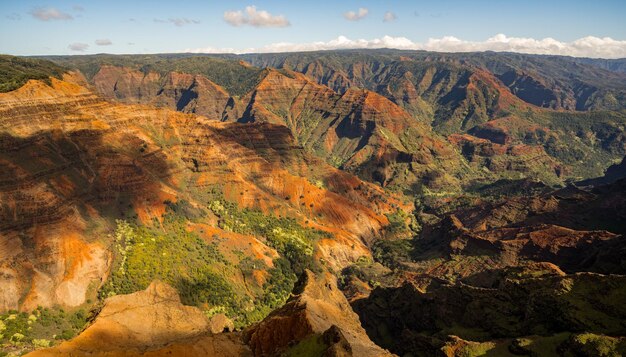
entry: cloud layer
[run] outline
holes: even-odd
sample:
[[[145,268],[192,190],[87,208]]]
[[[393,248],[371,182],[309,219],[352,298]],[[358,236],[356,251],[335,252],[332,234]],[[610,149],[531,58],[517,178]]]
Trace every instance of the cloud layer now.
[[[387,11],[384,16],[383,19],[384,22],[392,22],[396,20],[397,18],[397,17],[394,12],[388,11]]]
[[[562,55],[578,57],[613,58],[626,58],[626,41],[615,40],[609,37],[600,38],[592,36],[581,38],[571,42],[564,42],[549,38],[539,40],[531,38],[509,37],[503,34],[499,34],[484,41],[468,41],[449,36],[436,39],[432,38],[423,43],[414,42],[407,38],[386,36],[369,40],[361,39],[353,40],[344,36],[325,42],[315,42],[299,44],[284,42],[270,44],[262,47],[242,49],[205,47],[207,48],[188,49],[183,52],[204,53],[265,53],[290,52],[347,49],[364,49],[387,48],[413,50],[422,50],[442,52],[463,52],[486,51],[513,52],[535,54]]]
[[[359,8],[357,12],[353,11],[349,11],[345,13],[344,14],[344,18],[351,21],[356,21],[360,20],[364,18],[368,15],[369,11],[367,8]]]
[[[71,51],[82,52],[86,51],[89,47],[89,45],[85,43],[73,43],[69,45],[68,46],[68,47]]]
[[[42,21],[59,20],[71,20],[74,18],[69,14],[61,11],[51,7],[49,8],[36,8],[28,12],[35,18]]]
[[[99,46],[107,46],[112,45],[112,41],[109,39],[97,39],[96,41],[95,39],[95,44]]]
[[[245,10],[227,11],[224,13],[223,18],[227,23],[237,27],[248,25],[255,27],[283,27],[290,26],[290,22],[282,15],[275,16],[264,10],[257,10],[255,6],[247,6]]]
[[[155,18],[153,22],[162,23],[171,23],[178,27],[181,27],[187,25],[194,24],[198,24],[201,22],[198,20],[186,18],[170,18],[167,20]],[[135,21],[135,19],[130,19],[130,21]]]

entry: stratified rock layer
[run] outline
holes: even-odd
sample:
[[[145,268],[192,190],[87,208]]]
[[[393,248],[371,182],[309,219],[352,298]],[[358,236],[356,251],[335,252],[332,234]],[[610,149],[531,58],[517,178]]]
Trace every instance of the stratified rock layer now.
[[[84,80],[78,76],[67,76],[65,81],[53,79],[51,87],[39,81],[30,81],[17,91],[0,94],[0,256],[0,310],[17,309],[29,311],[39,306],[77,306],[92,298],[105,279],[111,264],[110,233],[116,219],[130,219],[146,224],[162,220],[166,202],[184,198],[197,206],[207,205],[194,193],[207,191],[217,185],[227,200],[237,203],[241,208],[252,208],[277,216],[295,218],[301,225],[328,232],[330,238],[319,241],[315,253],[336,270],[370,254],[367,246],[388,222],[384,214],[403,204],[377,187],[332,167],[305,153],[286,127],[266,123],[248,124],[211,122],[205,118],[147,106],[109,103],[80,85]],[[263,244],[264,237],[257,237],[250,242],[263,247],[243,250],[264,252],[261,257],[270,264],[275,252]]]

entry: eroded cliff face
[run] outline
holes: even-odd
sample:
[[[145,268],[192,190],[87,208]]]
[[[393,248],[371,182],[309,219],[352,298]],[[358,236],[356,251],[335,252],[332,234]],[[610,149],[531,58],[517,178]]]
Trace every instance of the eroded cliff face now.
[[[488,53],[445,53],[379,50],[369,51],[314,53],[250,54],[241,56],[254,65],[291,69],[302,73],[340,92],[355,86],[388,93],[411,107],[418,96],[427,103],[433,100],[433,93],[439,92],[444,94],[463,93],[464,87],[472,73],[483,71],[491,72],[508,90],[523,101],[540,107],[581,111],[618,108],[624,104],[621,95],[623,91],[623,74],[618,71],[607,71],[595,66],[581,65],[582,60],[518,54]]]
[[[108,299],[91,324],[75,338],[56,347],[32,352],[29,356],[147,356],[162,356],[175,355],[198,356],[252,356],[250,349],[244,344],[238,333],[214,334],[209,331],[209,321],[203,312],[198,308],[183,305],[175,289],[159,281],[154,281],[146,290],[127,295],[113,297]]]
[[[154,105],[169,108],[186,113],[193,113],[217,120],[221,120],[227,107],[232,100],[229,94],[221,87],[203,76],[174,72],[163,75],[153,72],[144,73],[140,71],[127,68],[107,65],[102,67],[92,79],[95,88],[103,97],[119,100],[126,103],[138,103]]]
[[[200,74],[142,72],[131,68],[102,65],[92,80],[96,89],[109,98],[115,98],[124,102],[149,103],[184,112],[198,113],[212,119],[245,123],[264,121],[288,127],[299,144],[330,164],[358,175],[360,178],[404,191],[418,192],[423,184],[427,190],[441,193],[458,191],[470,182],[490,182],[500,178],[531,177],[556,186],[569,178],[600,176],[606,165],[606,157],[621,157],[626,152],[626,139],[621,131],[624,117],[615,111],[602,114],[552,110],[562,107],[552,99],[537,99],[539,102],[524,95],[536,96],[528,90],[519,90],[499,71],[458,61],[419,61],[418,59],[387,59],[372,62],[352,63],[349,69],[336,68],[338,64],[323,61],[281,64],[279,69],[258,69],[258,77],[247,88],[245,93],[235,97]],[[564,99],[562,92],[549,94],[558,100],[573,101],[563,108],[573,110],[574,100]]]
[[[148,225],[162,221],[167,201],[188,200],[193,206],[202,207],[208,204],[198,192],[211,189],[218,185],[225,199],[244,208],[258,209],[266,214],[294,218],[301,225],[328,232],[329,238],[319,241],[314,253],[333,269],[339,269],[361,257],[371,255],[365,243],[372,240],[388,222],[383,214],[403,204],[376,187],[329,166],[305,153],[285,127],[262,123],[249,125],[211,121],[204,118],[146,106],[114,104],[107,102],[80,85],[80,78],[67,77],[66,81],[52,80],[52,87],[33,80],[17,91],[0,95],[2,121],[0,199],[3,275],[0,308],[30,310],[38,306],[78,306],[94,296],[106,277],[111,265],[111,235],[115,219],[133,220]],[[255,250],[269,265],[276,253],[266,245],[263,237],[253,237],[249,243],[260,247]],[[207,223],[218,236],[223,232],[209,217]],[[205,232],[204,228],[191,225],[188,229]],[[376,205],[365,205],[374,200]]]
[[[145,291],[108,298],[92,323],[77,337],[54,347],[33,352],[28,356],[60,356],[64,355],[81,356],[166,356],[173,355],[196,356],[269,356],[282,355],[359,356],[392,356],[389,352],[382,349],[369,340],[356,315],[337,286],[335,277],[327,273],[318,275],[307,270],[299,281],[289,302],[257,324],[242,332],[225,331],[211,332],[214,318],[210,321],[199,308],[182,305],[176,290],[168,285],[158,281],[153,282]]]
[[[256,356],[268,356],[277,355],[286,350],[298,350],[298,344],[312,338],[319,337],[326,331],[333,328],[338,330],[345,340],[347,345],[347,355],[362,356],[391,356],[391,354],[377,346],[370,341],[360,323],[358,316],[354,313],[342,292],[338,289],[335,277],[328,273],[316,275],[308,270],[298,283],[289,301],[282,307],[274,311],[265,319],[245,332],[247,342]]]
[[[328,87],[315,83],[301,73],[266,69],[256,86],[248,93],[240,98],[230,97],[224,90],[201,75],[193,75],[171,72],[163,76],[122,67],[102,66],[92,80],[99,93],[124,102],[152,104],[190,113],[195,113],[217,120],[248,122],[265,122],[287,126],[299,144],[336,167],[340,166],[370,181],[377,182],[385,186],[390,184],[405,185],[413,184],[430,171],[438,171],[438,166],[447,166],[451,174],[443,172],[448,183],[455,183],[454,173],[460,166],[459,157],[445,139],[433,133],[428,126],[412,117],[407,112],[379,94],[366,90],[349,90],[340,95]],[[403,171],[411,172],[406,178],[397,173]]]
[[[626,245],[624,179],[598,187],[553,189],[533,180],[512,180],[481,186],[497,177],[537,177],[556,184],[571,172],[555,155],[566,136],[557,120],[571,120],[582,126],[571,145],[597,140],[618,153],[624,136],[598,117],[599,130],[588,132],[574,114],[557,115],[523,102],[487,71],[453,71],[453,66],[426,66],[421,88],[411,78],[381,94],[351,86],[339,93],[295,71],[266,69],[249,93],[233,98],[203,76],[169,72],[166,76],[104,65],[94,79],[105,100],[76,72],[48,85],[32,80],[16,91],[0,95],[0,309],[30,312],[37,307],[61,306],[73,310],[88,308],[97,297],[105,306],[80,336],[43,354],[263,355],[316,353],[322,355],[388,355],[377,344],[399,354],[464,356],[475,351],[537,353],[536,346],[548,341],[552,352],[588,349],[599,343],[620,345],[624,339],[607,339],[599,334],[624,335],[622,300]],[[381,187],[402,188],[414,185],[408,192],[422,192],[414,217],[408,200]],[[438,122],[423,120],[425,97],[438,102]],[[350,75],[366,79],[376,68],[356,65]],[[258,321],[275,310],[243,333],[214,333]],[[298,270],[307,272],[283,307]],[[490,110],[503,111],[516,106],[522,110],[492,119]],[[403,106],[390,100],[396,91],[409,99]],[[173,288],[163,283],[148,283],[161,275]],[[39,308],[32,313],[35,321],[45,315]],[[221,317],[209,323],[204,314]],[[309,70],[317,76],[321,69],[313,65]],[[434,133],[459,130],[445,137]],[[472,189],[456,196],[463,185]],[[367,183],[346,170],[378,184]],[[591,338],[576,333],[591,330]],[[342,276],[339,287],[333,274]],[[360,317],[353,312],[344,292]]]
[[[266,76],[243,103],[248,103],[240,121],[265,121],[279,123],[288,127],[303,146],[332,164],[359,175],[367,180],[377,182],[384,186],[391,184],[409,185],[418,181],[430,171],[439,171],[450,182],[455,182],[454,174],[461,164],[458,155],[444,139],[433,133],[429,127],[412,117],[405,111],[384,97],[368,90],[351,89],[340,95],[326,87],[313,82],[301,74],[290,72],[286,74],[270,69]],[[441,171],[441,167],[449,168],[449,174]],[[399,175],[397,171],[406,171],[407,175]]]

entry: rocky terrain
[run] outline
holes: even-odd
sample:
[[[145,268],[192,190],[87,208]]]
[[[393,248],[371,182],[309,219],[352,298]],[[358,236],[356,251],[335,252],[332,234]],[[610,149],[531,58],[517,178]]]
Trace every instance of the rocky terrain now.
[[[292,295],[285,305],[271,314],[259,323],[241,332],[229,330],[232,323],[223,315],[216,315],[209,319],[197,308],[182,305],[175,289],[161,282],[155,281],[146,290],[123,296],[117,296],[107,299],[92,324],[76,338],[53,348],[36,351],[28,356],[83,355],[163,356],[167,355],[222,356],[268,356],[282,354],[297,356],[302,355],[345,356],[353,355],[364,356],[390,356],[390,354],[370,341],[360,324],[358,316],[352,311],[345,297],[337,287],[334,276],[327,273],[316,277],[312,271],[305,271],[297,283]]]
[[[379,247],[376,256],[392,270],[373,263],[361,264],[344,271],[346,284],[344,288],[371,339],[379,345],[399,355],[479,355],[492,353],[496,355],[567,355],[574,350],[584,350],[581,355],[621,355],[624,351],[624,312],[622,308],[626,284],[623,280],[626,269],[626,242],[624,238],[624,179],[611,184],[584,190],[572,187],[537,195],[502,198],[441,213],[442,207],[426,207],[417,216],[424,223],[420,234],[409,240],[390,242]],[[579,340],[596,341],[583,348],[576,344]]]
[[[384,214],[408,205],[377,187],[338,170],[302,151],[286,128],[268,123],[250,124],[222,123],[153,107],[119,105],[106,102],[84,87],[80,75],[66,75],[65,80],[51,79],[51,85],[31,80],[18,90],[0,95],[2,123],[1,233],[2,237],[2,309],[13,316],[15,310],[25,312],[62,307],[72,310],[89,308],[99,298],[144,289],[156,277],[176,286],[185,303],[203,305],[205,310],[248,311],[236,323],[244,325],[261,317],[286,298],[298,272],[316,261],[334,271],[371,254],[366,245],[381,235],[389,221]],[[223,290],[219,297],[202,295],[217,287]],[[182,260],[192,269],[179,276]],[[151,255],[156,251],[164,257],[160,263]]]
[[[458,191],[470,181],[482,184],[499,178],[514,179],[533,177],[553,185],[602,175],[609,162],[617,163],[626,153],[624,130],[624,74],[561,57],[491,54],[452,55],[380,50],[367,52],[345,51],[265,55],[213,56],[164,55],[160,57],[98,55],[50,58],[58,63],[82,71],[100,94],[125,102],[154,104],[180,111],[197,113],[216,120],[245,122],[264,121],[286,125],[301,145],[330,164],[394,189],[406,192]]]
[[[0,120],[0,353],[46,355],[334,356],[619,355],[626,351],[626,280],[626,209],[624,159],[626,152],[623,74],[612,65],[564,58],[505,54],[436,54],[382,50],[295,54],[224,56],[78,56],[52,58],[55,62],[6,56],[0,58],[1,77]]]

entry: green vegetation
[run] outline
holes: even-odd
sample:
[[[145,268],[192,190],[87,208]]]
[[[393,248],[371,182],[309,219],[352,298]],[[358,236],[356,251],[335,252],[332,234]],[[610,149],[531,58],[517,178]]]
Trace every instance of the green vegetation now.
[[[313,357],[322,356],[324,352],[328,347],[322,340],[322,335],[314,334],[304,339],[284,353],[284,357]]]
[[[79,69],[89,80],[94,77],[103,65],[108,65],[128,67],[147,73],[154,72],[164,75],[170,72],[177,72],[202,75],[226,89],[228,93],[234,96],[241,96],[249,92],[261,79],[263,75],[263,69],[247,66],[239,63],[239,60],[228,56],[215,56],[180,54],[146,55],[115,55],[103,54],[101,55],[79,56],[56,56],[48,58],[67,67]]]
[[[414,216],[404,211],[404,210],[399,209],[394,212],[385,214],[389,221],[389,224],[386,228],[388,233],[395,235],[411,235],[420,228],[416,221]]]
[[[400,239],[396,240],[380,240],[375,242],[372,248],[372,253],[375,260],[383,265],[391,268],[395,268],[399,266],[403,263],[411,261],[414,248],[413,245],[413,240],[409,239]]]
[[[464,357],[470,357],[483,356],[487,354],[488,352],[496,347],[496,344],[493,342],[484,342],[482,343],[470,342],[455,352],[455,356]]]
[[[395,212],[385,214],[390,223],[386,228],[386,239],[376,241],[372,247],[372,253],[374,260],[389,268],[397,268],[402,264],[414,260],[416,253],[416,240],[421,229],[422,223],[419,217],[424,207],[419,199],[415,201],[416,209],[412,214],[398,208]]]
[[[316,263],[313,259],[313,254],[315,242],[323,238],[329,238],[331,234],[321,231],[302,227],[295,219],[282,217],[278,218],[271,215],[267,215],[260,211],[246,208],[241,209],[234,203],[224,200],[219,194],[209,202],[209,208],[219,219],[218,226],[227,231],[264,237],[268,245],[276,250],[288,260],[294,273],[301,274],[306,268],[316,270]]]
[[[172,71],[193,74],[197,74],[204,75],[210,80],[225,88],[229,94],[236,96],[241,96],[246,94],[256,86],[262,77],[262,70],[258,68],[241,65],[238,61],[202,56],[189,57],[172,60],[160,60],[142,67],[142,71],[147,72],[154,71],[163,75]]]
[[[132,225],[125,221],[118,220],[115,235],[115,243],[117,254],[116,264],[109,279],[100,291],[100,297],[106,297],[118,294],[126,294],[145,289],[156,278],[168,283],[177,288],[184,303],[192,305],[207,303],[213,306],[226,306],[232,309],[236,308],[234,294],[227,281],[214,270],[217,264],[224,263],[224,258],[214,245],[208,244],[195,234],[186,230],[184,218],[173,214],[167,214],[163,222],[164,231],[154,227]]]
[[[176,287],[184,304],[197,306],[205,310],[207,315],[223,312],[233,319],[238,328],[264,318],[271,310],[283,304],[289,295],[298,276],[305,269],[316,269],[317,264],[313,259],[314,242],[327,234],[300,226],[294,219],[274,217],[255,210],[241,209],[234,203],[224,200],[221,193],[211,192],[208,208],[218,219],[218,226],[227,231],[254,235],[263,239],[281,254],[271,269],[267,269],[264,262],[243,256],[237,265],[226,259],[215,242],[210,244],[188,228],[188,222],[202,222],[210,213],[183,200],[175,202],[166,201],[166,211],[161,222],[155,222],[150,226],[137,225],[118,219],[114,236],[116,255],[113,270],[108,280],[99,292],[101,298],[143,290],[156,278]],[[252,291],[238,285],[231,277],[241,273],[251,282],[253,272],[258,269],[267,271],[268,275],[261,291]]]
[[[568,342],[568,348],[572,353],[576,353],[580,356],[586,356],[617,357],[626,355],[626,339],[606,336],[589,333],[582,333],[584,334],[573,335]]]
[[[80,332],[85,326],[88,320],[88,315],[84,310],[80,309],[70,313],[58,308],[52,309],[39,307],[30,313],[13,311],[13,310],[0,315],[0,353],[9,351],[23,353],[37,348],[48,347],[55,343],[55,340],[67,340],[72,338]]]
[[[49,61],[19,57],[4,55],[0,55],[0,92],[8,92],[19,88],[25,84],[28,80],[32,79],[41,80],[49,84],[50,82],[50,77],[60,78],[65,71],[63,68]]]

